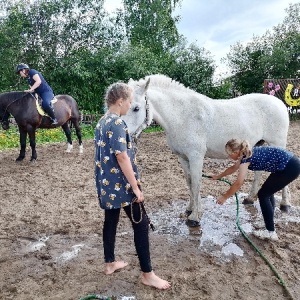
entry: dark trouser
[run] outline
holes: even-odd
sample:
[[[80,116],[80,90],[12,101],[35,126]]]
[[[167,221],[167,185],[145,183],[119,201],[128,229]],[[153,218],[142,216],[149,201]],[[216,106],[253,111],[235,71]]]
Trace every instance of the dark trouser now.
[[[274,173],[271,173],[258,192],[258,196],[262,213],[267,230],[271,231],[275,231],[274,222],[274,218],[275,202],[274,193],[275,193],[281,190],[290,183],[298,177],[300,173],[300,160],[295,156],[290,159],[290,160],[283,171],[278,171]]]
[[[142,272],[151,272],[152,270],[150,257],[149,242],[149,224],[148,220],[142,209],[142,220],[137,224],[132,221],[131,212],[131,205],[130,205],[123,208],[130,220],[134,231],[134,241],[137,254],[139,259],[140,265]],[[104,259],[106,263],[113,262],[115,261],[115,257],[114,253],[116,232],[120,213],[120,209],[112,209],[110,210],[105,210],[105,217],[103,231]],[[132,206],[133,217],[135,221],[139,221],[141,216],[141,212],[140,207],[138,203],[133,203]]]
[[[49,91],[50,92],[45,92],[39,95],[42,99],[42,107],[44,110],[50,117],[53,121],[55,118],[55,116],[54,111],[51,104],[51,100],[53,100],[54,96],[54,94],[53,93]]]

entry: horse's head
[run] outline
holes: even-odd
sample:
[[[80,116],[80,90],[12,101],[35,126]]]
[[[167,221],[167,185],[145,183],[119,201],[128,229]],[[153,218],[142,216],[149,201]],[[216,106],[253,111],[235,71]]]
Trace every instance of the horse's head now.
[[[8,130],[9,128],[9,114],[10,116],[9,112],[1,110],[0,111],[0,119],[1,125],[3,130]]]
[[[131,107],[126,115],[121,117],[126,123],[128,127],[129,131],[133,138],[137,138],[142,131],[144,129],[151,124],[153,118],[152,114],[150,110],[150,105],[149,101],[147,97],[147,92],[150,82],[150,78],[146,81],[145,79],[141,84],[141,81],[137,82],[131,79],[129,80],[128,84],[134,91],[134,98]]]

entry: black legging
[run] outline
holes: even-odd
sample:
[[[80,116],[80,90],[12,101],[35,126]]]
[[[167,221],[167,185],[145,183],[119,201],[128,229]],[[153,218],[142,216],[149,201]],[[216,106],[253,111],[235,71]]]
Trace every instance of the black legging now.
[[[140,208],[139,203],[133,203],[132,206],[133,217],[135,221],[139,221],[142,212],[142,220],[137,224],[132,221],[131,212],[131,205],[127,206],[123,208],[130,220],[134,231],[134,241],[142,272],[151,272],[152,270],[150,257],[149,242],[149,225],[148,218]],[[120,209],[113,209],[109,210],[105,210],[105,218],[103,230],[103,234],[104,256],[106,263],[115,262],[115,256],[114,252],[115,246],[115,241],[117,226],[119,221]]]
[[[298,177],[300,173],[300,161],[297,156],[293,156],[289,161],[283,171],[278,171],[274,173],[271,173],[258,192],[258,196],[262,213],[267,230],[271,231],[275,231],[274,223],[274,219],[275,201],[274,194],[282,189]]]

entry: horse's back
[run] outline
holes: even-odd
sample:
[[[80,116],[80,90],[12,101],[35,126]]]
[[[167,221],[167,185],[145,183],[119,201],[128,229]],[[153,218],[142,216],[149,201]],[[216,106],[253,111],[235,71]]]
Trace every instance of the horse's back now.
[[[257,93],[253,93],[226,100],[211,100],[214,109],[216,113],[223,114],[230,116],[234,116],[237,120],[240,117],[248,116],[253,118],[254,117],[270,118],[274,119],[278,118],[282,122],[289,123],[289,117],[287,108],[283,102],[279,98],[270,95]]]
[[[60,110],[64,108],[70,111],[71,116],[75,118],[80,118],[80,114],[77,102],[76,101],[72,96],[65,94],[59,94],[61,95],[56,95],[55,98],[57,99],[57,103],[53,105],[55,109],[55,106],[58,106]]]
[[[276,111],[279,110],[283,112],[285,111],[287,114],[287,109],[283,101],[276,97],[271,95],[259,93],[251,93],[253,94],[248,94],[234,98],[233,99],[237,101],[242,101],[246,104],[248,103],[246,102],[253,103],[262,108],[267,108],[268,110],[272,110]]]
[[[75,99],[71,96],[66,94],[58,94],[60,95],[56,95],[55,98],[59,101],[63,101],[67,103],[73,104],[74,102],[77,106],[77,103]]]
[[[220,149],[225,156],[224,146],[228,140],[232,138],[245,139],[249,141],[252,146],[262,140],[271,145],[283,147],[286,146],[289,123],[289,117],[287,109],[283,102],[276,97],[264,94],[249,94],[227,100],[215,100],[214,105],[214,113],[210,123],[214,125],[207,129],[209,138],[207,140],[207,157],[218,158]]]

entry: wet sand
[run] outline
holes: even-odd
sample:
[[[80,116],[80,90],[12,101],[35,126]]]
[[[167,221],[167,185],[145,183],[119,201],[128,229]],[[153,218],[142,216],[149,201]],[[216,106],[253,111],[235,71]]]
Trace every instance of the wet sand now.
[[[0,152],[1,176],[0,223],[0,299],[41,299],[74,300],[92,294],[107,296],[114,296],[121,300],[130,297],[137,300],[152,299],[198,299],[223,300],[288,299],[286,293],[269,267],[234,226],[230,242],[242,250],[242,255],[235,254],[227,256],[222,255],[222,246],[212,243],[208,247],[200,246],[204,236],[202,229],[190,229],[184,226],[184,220],[180,216],[184,210],[188,195],[183,172],[176,158],[167,147],[164,133],[143,134],[138,142],[138,160],[141,170],[147,212],[156,227],[156,231],[150,231],[152,262],[155,273],[171,282],[173,287],[167,291],[159,291],[140,283],[139,279],[140,271],[134,247],[131,227],[123,212],[121,216],[116,245],[116,258],[130,262],[129,266],[120,271],[108,276],[103,275],[102,232],[103,212],[98,205],[94,182],[93,141],[84,141],[84,155],[78,154],[78,146],[75,141],[73,153],[65,153],[66,145],[62,143],[45,145],[37,145],[38,161],[34,164],[29,163],[29,152],[24,162],[18,164],[14,162],[18,154],[18,149]],[[297,219],[284,221],[284,215],[278,214],[277,230],[280,240],[276,242],[261,241],[251,236],[254,242],[275,267],[284,280],[295,299],[300,296],[300,225]],[[203,180],[201,194],[203,198],[216,197],[228,187],[224,184]],[[300,156],[299,138],[300,134],[300,122],[294,122],[290,125],[288,148]],[[204,174],[212,174],[224,169],[230,162],[205,160]],[[290,185],[293,206],[297,209],[300,204],[300,178]],[[258,215],[257,210],[249,208],[244,210],[250,215],[242,223],[252,223]],[[240,192],[247,193],[251,182],[250,175]],[[220,213],[220,218],[236,208],[233,201],[226,211]],[[234,214],[228,215],[229,223]],[[298,210],[293,212],[297,217]]]

